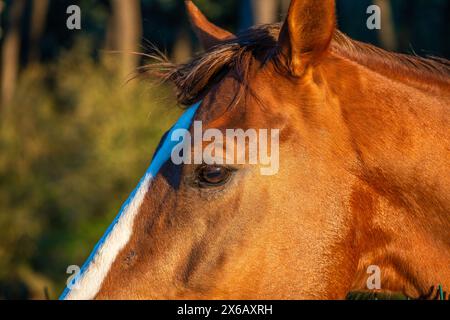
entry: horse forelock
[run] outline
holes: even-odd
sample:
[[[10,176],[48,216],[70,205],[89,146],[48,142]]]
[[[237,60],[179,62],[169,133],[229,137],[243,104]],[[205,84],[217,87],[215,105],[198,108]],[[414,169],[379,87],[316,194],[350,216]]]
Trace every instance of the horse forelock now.
[[[230,70],[234,72],[244,85],[248,82],[247,75],[253,60],[258,60],[264,63],[276,55],[278,51],[278,38],[281,28],[281,23],[276,23],[256,26],[243,31],[234,38],[227,40],[205,52],[193,58],[190,62],[182,64],[173,64],[159,50],[149,56],[159,62],[147,65],[145,68],[150,75],[156,74],[164,80],[171,82],[176,86],[178,102],[183,105],[190,105],[204,96],[213,85],[219,81]],[[390,52],[374,46],[351,39],[343,33],[336,29],[330,48],[330,52],[370,68],[376,71],[394,75],[401,75],[405,77],[413,77],[420,81],[427,82],[431,81],[437,84],[450,84],[450,61],[443,59],[432,57],[425,58],[414,55],[409,55]]]

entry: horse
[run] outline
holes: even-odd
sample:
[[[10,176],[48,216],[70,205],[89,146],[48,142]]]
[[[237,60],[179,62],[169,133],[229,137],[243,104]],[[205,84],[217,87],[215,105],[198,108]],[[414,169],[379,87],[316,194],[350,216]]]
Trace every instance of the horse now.
[[[353,40],[337,30],[335,0],[292,0],[284,23],[258,25],[234,35],[210,22],[191,1],[185,1],[192,26],[206,50],[187,63],[176,65],[162,59],[148,67],[148,71],[174,84],[179,104],[187,106],[185,113],[161,141],[149,169],[83,267],[73,286],[66,288],[61,299],[346,299],[351,293],[376,294],[386,297],[398,295],[412,299],[434,299],[438,293],[446,298],[450,283],[450,62],[444,59],[420,57],[388,52],[374,46]],[[279,130],[279,171],[273,175],[262,175],[259,170],[262,164],[174,164],[171,160],[174,144],[169,137],[177,128],[192,132],[192,121],[202,121],[203,130],[212,129],[222,132],[231,128],[275,128]],[[379,285],[372,289],[369,282],[372,269],[379,271]]]

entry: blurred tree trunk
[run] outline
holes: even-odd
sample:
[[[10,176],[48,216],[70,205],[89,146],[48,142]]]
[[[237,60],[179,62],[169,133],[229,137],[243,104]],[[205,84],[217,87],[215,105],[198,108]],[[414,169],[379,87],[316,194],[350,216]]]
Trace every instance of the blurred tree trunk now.
[[[32,0],[32,11],[31,15],[30,36],[30,41],[29,62],[32,63],[39,61],[41,52],[40,51],[40,41],[45,28],[48,10],[49,4],[49,0]]]
[[[240,29],[246,29],[257,24],[272,23],[277,21],[278,19],[279,0],[241,0],[240,11]]]
[[[281,11],[283,16],[283,20],[284,19],[286,15],[287,17],[287,13],[290,5],[291,0],[281,0]]]
[[[26,1],[24,0],[13,0],[7,17],[5,33],[5,37],[3,41],[1,67],[1,105],[4,106],[11,102],[16,86],[19,68],[20,60],[21,25],[21,22],[25,7]]]
[[[114,23],[114,47],[121,55],[121,64],[120,69],[121,77],[125,77],[133,72],[138,65],[140,58],[136,53],[139,49],[139,45],[141,41],[142,33],[142,20],[140,2],[139,0],[111,0]]]
[[[278,19],[279,0],[252,0],[253,15],[254,19],[254,24],[262,24],[273,23],[277,21]]]
[[[187,62],[192,55],[193,48],[192,47],[191,41],[188,31],[187,33],[188,28],[184,28],[178,33],[173,49],[173,60],[177,63],[183,63]]]
[[[394,51],[398,49],[396,33],[395,32],[395,27],[393,18],[392,5],[391,0],[373,0],[374,4],[380,7],[381,11],[381,30],[378,30],[378,35],[380,43],[382,47],[389,50]]]

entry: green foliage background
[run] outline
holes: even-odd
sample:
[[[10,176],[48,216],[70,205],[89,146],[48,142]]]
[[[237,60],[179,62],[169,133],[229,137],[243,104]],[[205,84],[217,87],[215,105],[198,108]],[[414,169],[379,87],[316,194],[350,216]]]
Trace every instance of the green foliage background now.
[[[43,298],[44,288],[48,286],[52,298],[61,291],[65,282],[67,265],[81,265],[98,239],[147,168],[153,152],[163,132],[168,129],[180,112],[166,87],[153,87],[145,80],[128,84],[114,76],[114,69],[91,59],[86,42],[79,42],[73,49],[62,54],[56,62],[46,66],[35,66],[28,68],[22,76],[15,100],[3,113],[0,122],[0,231],[0,298],[26,297]]]

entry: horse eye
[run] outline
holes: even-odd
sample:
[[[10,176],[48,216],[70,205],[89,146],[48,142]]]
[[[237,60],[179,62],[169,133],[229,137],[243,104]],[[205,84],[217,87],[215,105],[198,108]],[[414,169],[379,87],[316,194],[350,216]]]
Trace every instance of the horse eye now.
[[[231,176],[231,170],[225,167],[221,166],[204,166],[199,169],[197,174],[197,178],[200,186],[203,187],[208,187],[219,186],[223,185],[228,182],[228,181]]]

